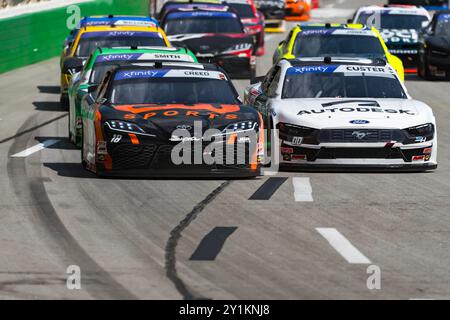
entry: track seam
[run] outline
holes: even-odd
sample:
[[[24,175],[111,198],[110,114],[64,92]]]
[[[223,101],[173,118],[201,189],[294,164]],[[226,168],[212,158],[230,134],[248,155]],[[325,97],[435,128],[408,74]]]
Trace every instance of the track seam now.
[[[166,244],[165,253],[165,260],[166,275],[173,283],[178,292],[182,295],[183,299],[187,300],[206,299],[206,298],[197,296],[191,291],[179,276],[176,267],[176,248],[184,230],[191,224],[204,209],[207,205],[213,201],[225,188],[231,184],[231,180],[227,180],[209,194],[207,195],[205,199],[198,203],[175,228],[171,230],[169,239]]]

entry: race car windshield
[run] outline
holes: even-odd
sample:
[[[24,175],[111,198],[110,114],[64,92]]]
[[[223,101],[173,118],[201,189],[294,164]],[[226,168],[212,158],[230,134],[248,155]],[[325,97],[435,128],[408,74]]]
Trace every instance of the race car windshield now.
[[[426,16],[419,15],[405,14],[380,14],[381,22],[380,29],[413,29],[418,30],[422,28],[422,21],[428,21]],[[367,24],[369,18],[375,14],[367,12],[362,12],[359,16],[356,23]]]
[[[75,55],[83,57],[89,56],[97,47],[127,47],[134,46],[138,47],[143,46],[166,46],[165,40],[161,37],[141,37],[135,36],[131,37],[102,37],[97,37],[81,38],[78,45]]]
[[[350,75],[342,73],[306,73],[302,74],[295,74],[287,75],[284,84],[282,95],[282,99],[297,98],[400,98],[405,99],[407,97],[397,78],[392,75],[370,75],[366,74],[356,75],[354,74]]]
[[[385,56],[384,50],[379,41],[376,37],[370,36],[344,35],[300,35],[297,38],[294,45],[293,52],[294,56],[299,57],[322,57],[329,56],[352,57],[358,57],[381,58]]]
[[[255,16],[251,6],[247,4],[245,4],[229,3],[228,6],[235,10],[240,18],[254,18]]]
[[[124,80],[116,81],[112,90],[110,100],[112,104],[146,104],[150,103],[155,104],[189,104],[206,103],[235,104],[239,103],[235,93],[228,81],[215,79],[203,78],[162,78],[142,79]]]
[[[440,36],[450,36],[450,15],[445,19],[438,19],[435,29],[435,35]]]
[[[242,27],[238,19],[234,18],[202,17],[196,17],[194,18],[179,18],[172,20],[168,20],[165,26],[165,30],[166,34],[171,35],[177,34],[210,33],[243,33]]]

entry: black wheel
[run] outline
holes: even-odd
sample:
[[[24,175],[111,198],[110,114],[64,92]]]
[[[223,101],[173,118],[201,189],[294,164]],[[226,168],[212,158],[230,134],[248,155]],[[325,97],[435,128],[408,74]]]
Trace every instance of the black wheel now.
[[[428,67],[428,64],[426,60],[426,56],[424,56],[420,58],[419,68],[418,73],[420,77],[426,80],[431,80],[432,78],[430,71]]]

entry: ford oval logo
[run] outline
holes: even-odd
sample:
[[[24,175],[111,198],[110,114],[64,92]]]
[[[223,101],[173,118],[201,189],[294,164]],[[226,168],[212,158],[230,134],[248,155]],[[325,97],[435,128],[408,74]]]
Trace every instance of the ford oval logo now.
[[[366,124],[370,123],[369,121],[365,120],[354,120],[350,121],[350,123],[355,124]]]

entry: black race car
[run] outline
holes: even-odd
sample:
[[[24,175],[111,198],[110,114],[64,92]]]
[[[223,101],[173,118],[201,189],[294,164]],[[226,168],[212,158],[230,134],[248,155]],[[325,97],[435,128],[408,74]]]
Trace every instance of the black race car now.
[[[82,165],[101,176],[124,176],[147,177],[159,176],[190,177],[204,176],[223,177],[252,177],[258,175],[263,155],[263,124],[259,113],[251,107],[242,106],[237,93],[226,73],[220,67],[210,64],[158,63],[123,66],[108,72],[96,92],[96,99],[89,93],[83,101],[83,130]]]
[[[167,35],[171,43],[176,46],[184,46],[191,50],[197,57],[200,62],[211,63],[215,63],[222,67],[233,77],[254,78],[256,71],[256,59],[254,47],[254,37],[244,31],[244,27],[236,13],[225,11],[213,10],[201,8],[180,8],[168,12],[161,20],[161,24]]]
[[[438,78],[445,78],[450,79],[450,11],[442,11],[435,14],[431,22],[420,35],[419,40],[420,44],[419,57],[419,65],[418,72],[419,76],[426,79]]]

